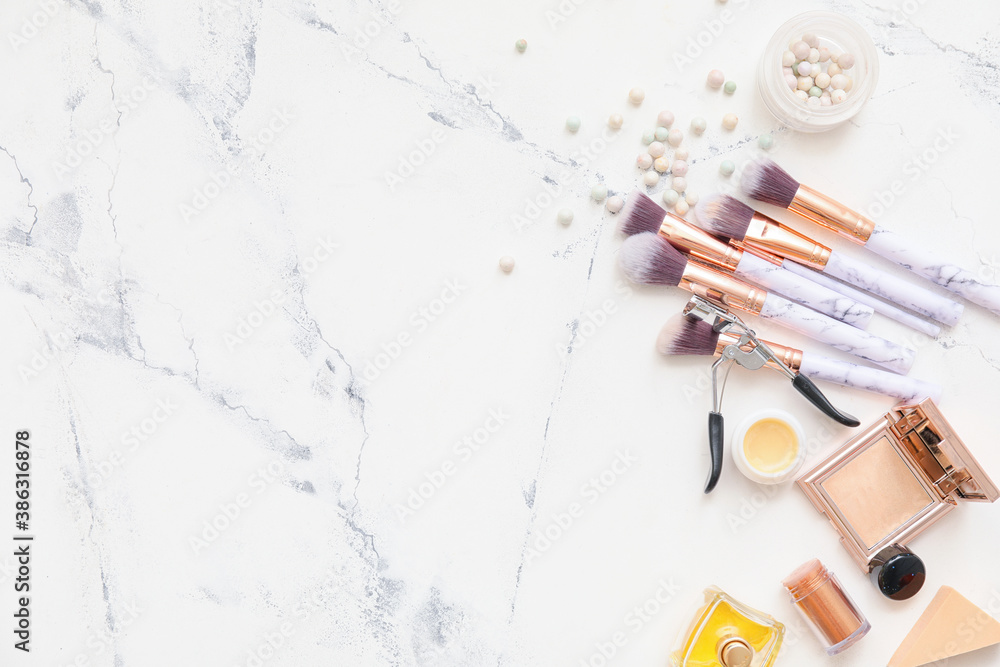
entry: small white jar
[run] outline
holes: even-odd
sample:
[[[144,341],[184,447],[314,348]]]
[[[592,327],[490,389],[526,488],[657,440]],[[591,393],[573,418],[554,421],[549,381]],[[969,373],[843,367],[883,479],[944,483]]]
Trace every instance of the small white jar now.
[[[779,484],[792,478],[801,467],[805,459],[805,435],[800,422],[788,412],[777,409],[765,409],[749,415],[737,427],[732,438],[731,447],[736,466],[746,477],[760,484]]]

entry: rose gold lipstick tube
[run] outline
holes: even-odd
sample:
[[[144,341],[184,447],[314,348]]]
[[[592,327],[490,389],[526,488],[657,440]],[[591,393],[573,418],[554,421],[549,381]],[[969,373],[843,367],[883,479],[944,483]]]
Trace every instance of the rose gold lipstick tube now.
[[[735,270],[743,256],[743,250],[731,244],[721,241],[703,230],[668,212],[659,229],[659,235],[667,240],[674,246],[687,252],[692,256],[704,262],[730,270]],[[780,264],[780,260],[774,263]]]
[[[754,286],[737,279],[730,275],[694,261],[689,261],[685,268],[679,286],[697,295],[714,302],[720,303],[732,308],[753,314],[760,314],[768,293]]]
[[[833,199],[801,183],[788,209],[788,210],[815,223],[825,227],[854,242],[863,245],[869,240],[875,228],[875,223],[860,213],[845,206]]]
[[[831,249],[763,214],[755,211],[743,240],[747,246],[821,270],[826,266],[830,259]]]

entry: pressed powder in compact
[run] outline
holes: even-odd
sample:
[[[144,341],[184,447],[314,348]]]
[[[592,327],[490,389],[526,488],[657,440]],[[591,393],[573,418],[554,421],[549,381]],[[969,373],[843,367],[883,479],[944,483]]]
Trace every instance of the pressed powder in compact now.
[[[742,421],[735,431],[732,443],[733,456],[739,470],[750,479],[761,484],[778,484],[791,478],[801,466],[804,459],[804,436],[801,424],[790,414],[782,410],[770,409],[752,414]]]
[[[787,577],[782,583],[789,594],[793,603],[830,656],[838,654],[849,648],[866,635],[870,629],[870,624],[834,575],[827,570],[819,560],[814,559],[801,566]]]
[[[917,593],[925,581],[926,574],[922,560],[906,547],[908,542],[959,505],[959,501],[994,502],[1000,497],[1000,491],[978,463],[931,400],[898,406],[798,480],[798,484],[816,508],[827,516],[841,537],[842,544],[885,597],[896,600],[908,599]]]

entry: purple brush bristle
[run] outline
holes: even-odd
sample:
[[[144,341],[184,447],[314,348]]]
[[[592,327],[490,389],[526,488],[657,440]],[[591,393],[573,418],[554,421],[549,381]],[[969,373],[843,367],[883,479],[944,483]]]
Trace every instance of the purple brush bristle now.
[[[743,240],[755,213],[753,208],[728,195],[722,194],[707,196],[694,207],[698,226],[710,233],[728,239]]]
[[[719,335],[708,322],[679,314],[667,322],[660,331],[656,343],[656,347],[659,353],[668,356],[699,355],[713,355],[716,351]]]
[[[623,243],[619,256],[619,263],[628,279],[637,283],[677,286],[683,277],[687,262],[686,257],[672,246],[667,240],[652,232],[642,232],[629,237]]]
[[[791,204],[800,185],[796,180],[774,162],[768,159],[763,159],[751,163],[744,169],[741,179],[741,187],[751,198],[783,208],[787,208]]]
[[[667,214],[665,210],[659,206],[655,202],[642,192],[635,190],[628,196],[626,204],[620,214],[621,218],[619,230],[623,235],[630,236],[645,232],[657,232]]]

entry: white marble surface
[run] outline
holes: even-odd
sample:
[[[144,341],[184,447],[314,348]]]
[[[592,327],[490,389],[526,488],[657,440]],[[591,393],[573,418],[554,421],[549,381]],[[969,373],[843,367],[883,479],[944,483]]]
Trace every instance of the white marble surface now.
[[[800,179],[864,208],[894,200],[878,222],[992,280],[1000,262],[993,182],[1000,143],[999,6],[993,3],[729,1],[398,2],[13,0],[0,6],[0,178],[4,439],[27,427],[33,443],[33,653],[16,656],[8,629],[2,664],[127,666],[306,665],[663,665],[702,588],[712,583],[789,624],[793,631],[778,664],[879,665],[886,660],[942,583],[1000,615],[1000,506],[964,506],[913,544],[930,567],[927,588],[911,603],[883,601],[852,564],[830,527],[793,486],[766,491],[741,477],[730,460],[714,495],[699,492],[707,471],[705,359],[659,359],[652,348],[659,326],[686,301],[676,290],[628,288],[616,269],[614,219],[586,197],[596,180],[624,193],[639,181],[632,162],[659,109],[672,108],[684,129],[696,114],[709,121],[705,136],[689,139],[691,188],[704,193],[736,183],[718,176],[719,161],[752,157],[757,134],[776,130],[773,157]],[[754,60],[777,25],[801,10],[841,9],[869,29],[878,43],[882,72],[876,95],[854,122],[820,137],[778,131],[753,91]],[[994,413],[1000,372],[1000,319],[970,306],[959,325],[932,343],[879,316],[872,331],[919,348],[913,375],[945,385],[944,409],[987,469],[1000,477]],[[818,555],[839,575],[875,626],[868,638],[840,658],[826,659],[788,603],[778,581],[800,563]],[[816,460],[850,435],[815,412],[775,375],[733,375],[722,409],[731,428],[758,407],[786,407],[803,420]],[[893,403],[865,392],[823,385],[836,404],[869,423]],[[0,611],[14,613],[13,557],[0,557]],[[732,98],[704,87],[705,73],[717,66],[740,85]],[[707,46],[682,68],[674,60],[700,32]],[[952,667],[995,664],[994,650],[949,662]],[[0,486],[12,516],[12,444]],[[612,111],[625,116],[623,131],[599,142]],[[705,32],[724,10],[732,18],[716,38]],[[774,339],[809,348],[808,342],[762,325]],[[638,109],[625,100],[632,85],[647,90]],[[742,119],[733,133],[719,127],[728,110]],[[554,220],[561,206],[577,214],[569,228]],[[562,127],[570,113],[584,120],[576,136]],[[506,253],[517,259],[512,275],[496,269]],[[838,250],[861,252],[825,235]]]

